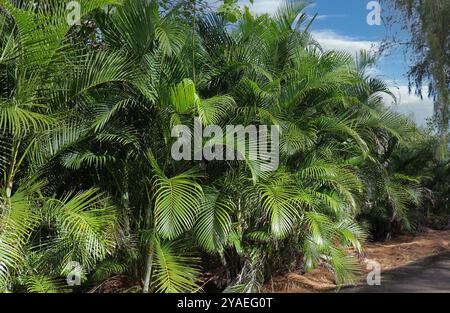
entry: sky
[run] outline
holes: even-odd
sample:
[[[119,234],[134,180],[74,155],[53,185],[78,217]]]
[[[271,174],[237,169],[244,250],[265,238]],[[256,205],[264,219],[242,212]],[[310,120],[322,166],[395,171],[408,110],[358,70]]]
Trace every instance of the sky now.
[[[361,49],[376,49],[377,45],[385,38],[387,29],[384,25],[368,25],[367,16],[372,11],[366,8],[370,0],[315,0],[306,9],[307,14],[311,16],[318,14],[310,29],[314,38],[326,49],[332,49],[343,50],[355,54]],[[413,94],[409,94],[406,74],[408,70],[408,61],[401,50],[397,49],[381,57],[377,63],[376,67],[372,69],[372,73],[388,82],[391,90],[398,98],[398,103],[392,109],[411,116],[420,126],[426,126],[426,119],[433,115],[433,101],[428,98],[421,99]],[[265,13],[274,14],[283,0],[255,0],[252,7],[249,0],[239,0],[240,5],[248,5],[254,13],[261,14]],[[386,96],[386,105],[392,105],[391,100]],[[383,6],[381,5],[381,15],[383,15]],[[426,87],[422,93],[426,95]]]

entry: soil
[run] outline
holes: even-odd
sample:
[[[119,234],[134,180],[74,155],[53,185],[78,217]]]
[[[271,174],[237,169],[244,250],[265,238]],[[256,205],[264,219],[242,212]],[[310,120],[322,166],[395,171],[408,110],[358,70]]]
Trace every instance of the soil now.
[[[365,250],[365,259],[361,261],[361,280],[365,279],[367,271],[365,264],[373,260],[380,263],[382,272],[405,266],[419,260],[446,252],[450,252],[450,230],[442,231],[438,231],[427,229],[425,232],[417,235],[400,236],[388,242],[367,244]],[[272,280],[265,284],[263,291],[268,292],[306,293],[315,292],[325,292],[336,289],[334,275],[325,267],[321,267],[307,273],[292,272],[274,277]]]

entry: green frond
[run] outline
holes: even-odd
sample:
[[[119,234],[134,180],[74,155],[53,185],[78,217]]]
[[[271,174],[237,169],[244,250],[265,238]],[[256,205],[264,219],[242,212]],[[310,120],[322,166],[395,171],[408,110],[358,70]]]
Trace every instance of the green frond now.
[[[282,129],[282,133],[280,145],[280,152],[287,156],[291,156],[299,152],[304,151],[312,146],[317,138],[315,131],[311,128],[307,129],[302,129],[293,123],[289,123]]]
[[[193,81],[189,79],[185,79],[171,89],[170,96],[170,101],[176,113],[181,114],[185,114],[192,113],[195,107],[198,106],[200,99],[197,94],[195,85]]]
[[[78,152],[73,152],[65,155],[62,159],[63,165],[69,169],[76,170],[84,167],[88,167],[99,168],[103,167],[110,163],[114,163],[116,160],[113,156],[106,154],[96,154],[90,151],[82,151]]]
[[[197,283],[199,272],[197,265],[198,259],[193,257],[185,256],[180,256],[182,249],[179,244],[172,242],[164,242],[156,239],[155,246],[155,285],[157,292],[168,293],[197,292],[201,289]]]
[[[353,140],[357,144],[361,151],[361,153],[365,155],[369,152],[369,148],[366,142],[360,135],[358,132],[358,121],[344,117],[321,116],[314,122],[319,132],[329,134],[335,134],[349,138]]]
[[[117,227],[117,215],[114,206],[110,205],[107,198],[94,189],[76,194],[67,194],[62,200],[50,199],[46,209],[49,215],[55,222],[58,233],[56,238],[52,239],[49,246],[50,253],[60,254],[64,263],[70,261],[76,261],[83,265],[86,270],[91,269],[97,262],[102,260],[113,253],[116,246],[115,238],[115,234]]]
[[[306,18],[305,14],[300,15],[300,12],[309,4],[305,1],[300,1],[296,0],[294,1],[282,1],[282,3],[275,15],[275,20],[278,26],[280,31],[292,30],[292,28],[296,29],[300,28],[298,26],[304,22]],[[297,24],[294,27],[294,22]]]
[[[340,249],[332,247],[330,255],[330,262],[332,266],[335,276],[337,285],[340,286],[344,284],[355,284],[358,282],[361,271],[361,267],[358,263],[357,259]]]
[[[49,128],[55,121],[55,119],[47,115],[42,113],[43,106],[30,103],[19,103],[16,101],[5,101],[0,98],[0,132],[5,133],[10,133],[18,135],[22,135],[30,132],[31,131],[39,132]]]
[[[37,227],[39,220],[39,202],[36,194],[43,185],[42,183],[35,183],[27,186],[23,186],[10,197],[0,195],[0,286],[5,286],[15,271],[19,271],[24,262],[24,247],[29,241],[33,231]]]
[[[235,106],[235,102],[233,98],[228,96],[218,96],[204,100],[198,101],[197,106],[198,115],[203,125],[220,125],[223,119],[231,113]]]
[[[28,278],[26,282],[27,292],[32,293],[59,293],[61,290],[61,288],[57,282],[53,279],[49,277],[42,275],[33,275],[29,277]]]
[[[130,63],[131,59],[123,53],[119,52],[105,52],[90,53],[75,60],[70,65],[69,72],[64,75],[70,75],[71,79],[65,81],[66,86],[62,86],[64,94],[64,98],[72,100],[86,92],[94,88],[108,83],[121,82],[127,82],[131,84],[138,78],[139,74],[138,70]]]
[[[201,247],[207,251],[211,251],[212,252],[221,250],[226,242],[229,233],[231,229],[231,214],[235,209],[235,204],[229,199],[221,197],[218,191],[211,190],[211,191],[205,193],[204,197],[201,201],[200,209],[194,228],[194,232]]]
[[[368,237],[367,232],[359,225],[355,222],[350,219],[343,219],[343,220],[336,222],[334,226],[335,231],[337,234],[337,239],[345,246],[350,246],[356,249],[361,254],[363,250],[363,245]]]
[[[200,207],[200,201],[203,195],[202,187],[196,181],[199,174],[193,171],[189,171],[170,178],[163,176],[158,176],[155,181],[154,185],[156,189],[155,200],[155,209],[154,213],[155,219],[155,225],[158,232],[163,238],[173,239],[181,235],[184,231],[192,229],[194,225],[195,219]]]
[[[97,265],[92,277],[93,280],[99,282],[103,281],[114,275],[125,273],[127,269],[127,265],[117,261],[113,260],[106,260],[102,262],[101,262]]]
[[[308,225],[311,236],[312,242],[320,248],[326,247],[326,242],[331,231],[332,223],[329,217],[323,214],[315,212],[305,212],[305,220]]]
[[[295,188],[292,184],[292,182],[276,179],[266,184],[260,184],[257,186],[260,193],[260,196],[263,209],[269,219],[271,231],[274,236],[278,238],[284,238],[292,231],[299,218],[299,214],[296,196],[297,194]]]
[[[125,49],[129,54],[134,56],[139,59],[143,57],[146,53],[150,51],[155,39],[155,24],[159,19],[157,12],[157,8],[154,1],[143,1],[125,0],[121,5],[117,7],[115,11],[111,16],[111,23],[107,24],[103,29],[107,45],[117,49]]]
[[[175,53],[179,52],[182,48],[186,40],[185,31],[181,24],[176,21],[166,17],[155,27],[155,38],[162,49],[166,55],[170,56]]]

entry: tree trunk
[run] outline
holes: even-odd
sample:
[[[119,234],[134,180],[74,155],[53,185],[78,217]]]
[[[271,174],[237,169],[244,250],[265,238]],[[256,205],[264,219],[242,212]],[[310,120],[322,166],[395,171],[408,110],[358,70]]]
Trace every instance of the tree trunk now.
[[[154,251],[153,248],[153,244],[150,244],[148,255],[146,263],[146,270],[145,274],[144,279],[143,293],[148,293],[151,281],[152,272],[153,258]]]

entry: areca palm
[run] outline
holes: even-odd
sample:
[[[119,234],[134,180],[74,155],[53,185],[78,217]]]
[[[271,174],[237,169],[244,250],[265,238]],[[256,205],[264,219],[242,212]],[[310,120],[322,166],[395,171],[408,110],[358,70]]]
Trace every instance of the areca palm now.
[[[0,284],[5,288],[25,289],[31,292],[63,290],[59,281],[66,274],[68,261],[77,261],[84,267],[83,282],[90,283],[118,274],[143,278],[143,292],[200,292],[201,259],[209,258],[226,267],[228,291],[257,291],[273,268],[291,269],[294,259],[302,258],[304,270],[309,270],[324,262],[331,266],[338,284],[354,281],[358,263],[347,252],[350,247],[361,253],[367,234],[355,221],[362,211],[377,204],[376,199],[384,199],[398,216],[418,200],[414,181],[391,170],[387,164],[393,151],[412,132],[410,123],[401,116],[384,108],[380,94],[389,92],[384,83],[367,75],[366,67],[374,61],[364,52],[356,59],[343,52],[323,51],[310,35],[303,3],[284,4],[275,16],[253,16],[247,8],[231,24],[224,13],[213,13],[196,17],[195,27],[188,27],[175,10],[160,10],[157,1],[82,1],[82,24],[70,27],[65,20],[64,4],[48,0],[48,6],[26,7],[19,2],[2,0],[0,4],[0,158],[0,186],[3,191],[0,202]],[[280,129],[280,167],[274,172],[263,171],[265,164],[253,160],[234,143],[227,147],[244,156],[245,161],[173,160],[171,156],[172,128],[180,124],[191,126],[197,117],[203,128],[216,124],[275,125]],[[223,137],[205,144],[225,146]],[[115,10],[99,10],[105,5],[114,6]],[[399,184],[412,187],[403,192]]]

